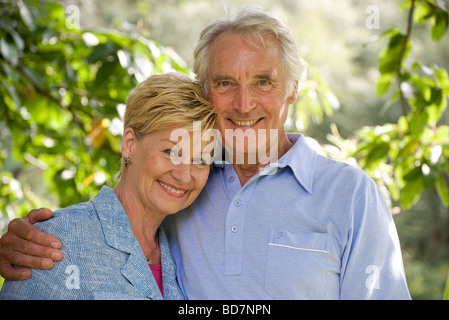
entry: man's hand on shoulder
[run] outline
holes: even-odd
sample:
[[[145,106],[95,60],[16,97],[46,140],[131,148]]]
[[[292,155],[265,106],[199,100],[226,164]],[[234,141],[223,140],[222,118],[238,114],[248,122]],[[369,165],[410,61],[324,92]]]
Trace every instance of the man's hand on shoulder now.
[[[54,213],[50,209],[44,208],[31,210],[25,217],[13,219],[8,226],[8,232],[0,238],[0,275],[6,279],[13,280],[24,280],[31,277],[31,270],[27,268],[45,269],[49,269],[53,267],[53,262],[62,260],[62,253],[59,249],[61,248],[61,241],[57,238],[50,234],[45,233],[32,226],[37,222],[41,222],[50,219]],[[21,268],[16,268],[12,265],[21,266]]]

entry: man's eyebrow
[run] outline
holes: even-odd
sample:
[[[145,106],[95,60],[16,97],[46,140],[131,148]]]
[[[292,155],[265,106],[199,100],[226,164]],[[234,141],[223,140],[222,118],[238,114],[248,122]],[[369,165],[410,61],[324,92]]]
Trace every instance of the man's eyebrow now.
[[[216,83],[217,82],[227,80],[236,80],[233,77],[225,75],[217,75],[212,78],[212,81]]]
[[[258,74],[253,77],[257,78],[267,78],[271,79],[271,75],[267,73],[263,73],[265,74]]]
[[[265,79],[273,81],[277,80],[276,79],[276,75],[278,74],[274,73],[275,74],[268,72],[264,73],[260,73],[255,75],[254,78],[259,79]]]

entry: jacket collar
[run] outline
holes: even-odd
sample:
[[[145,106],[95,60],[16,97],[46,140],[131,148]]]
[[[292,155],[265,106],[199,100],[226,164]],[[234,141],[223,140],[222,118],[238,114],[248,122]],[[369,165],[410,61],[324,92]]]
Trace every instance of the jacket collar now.
[[[132,228],[127,215],[120,201],[112,188],[104,186],[92,201],[95,207],[101,223],[106,243],[113,248],[122,252],[129,254],[129,258],[121,270],[122,275],[130,281],[133,285],[144,293],[149,299],[163,299],[157,284],[153,276],[144,254],[138,242],[133,233]],[[165,233],[161,226],[159,234],[159,242],[161,253],[163,284],[164,298],[181,299],[184,297],[179,295],[179,289],[176,283],[176,269],[168,245],[168,241]]]

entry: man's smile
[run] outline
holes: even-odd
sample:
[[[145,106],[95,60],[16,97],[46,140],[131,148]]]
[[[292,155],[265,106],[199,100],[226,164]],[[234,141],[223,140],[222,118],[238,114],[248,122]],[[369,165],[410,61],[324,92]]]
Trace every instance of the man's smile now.
[[[264,118],[262,118],[251,120],[237,120],[229,118],[227,119],[232,122],[234,124],[241,127],[250,126],[254,125],[255,124],[261,120]]]

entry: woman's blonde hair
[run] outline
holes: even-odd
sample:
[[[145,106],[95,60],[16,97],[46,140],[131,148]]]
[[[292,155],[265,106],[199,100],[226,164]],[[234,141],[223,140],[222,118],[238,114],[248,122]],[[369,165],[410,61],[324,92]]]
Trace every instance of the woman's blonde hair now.
[[[191,132],[194,121],[201,121],[201,131],[214,128],[217,117],[216,111],[207,99],[199,84],[184,74],[174,72],[165,74],[153,75],[138,84],[136,88],[130,92],[126,102],[126,109],[124,117],[124,128],[132,127],[138,140],[146,135],[153,133],[157,131],[172,128],[184,128]],[[126,164],[122,160],[121,169],[116,178],[119,179],[123,176]]]

